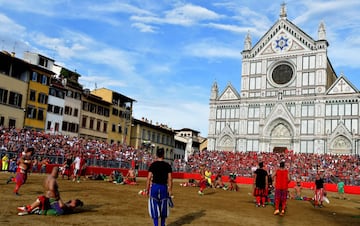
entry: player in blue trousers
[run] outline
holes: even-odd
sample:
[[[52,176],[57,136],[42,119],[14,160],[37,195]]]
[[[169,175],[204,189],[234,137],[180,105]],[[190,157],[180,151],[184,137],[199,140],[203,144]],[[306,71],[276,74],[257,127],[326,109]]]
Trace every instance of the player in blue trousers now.
[[[173,183],[172,178],[172,170],[171,165],[164,161],[164,149],[161,148],[156,151],[157,160],[152,163],[149,168],[147,180],[146,191],[149,196],[148,205],[149,214],[153,221],[154,226],[159,226],[159,218],[161,223],[160,226],[165,226],[166,219],[169,215],[169,207],[172,207],[172,199],[171,201]]]

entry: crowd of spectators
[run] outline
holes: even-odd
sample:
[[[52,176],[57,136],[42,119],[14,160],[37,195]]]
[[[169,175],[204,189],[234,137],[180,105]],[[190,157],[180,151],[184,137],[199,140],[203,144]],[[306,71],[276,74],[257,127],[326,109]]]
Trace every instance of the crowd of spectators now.
[[[153,156],[145,150],[140,149],[135,149],[129,146],[114,143],[112,144],[99,140],[91,139],[86,139],[78,137],[71,137],[60,135],[55,135],[24,129],[7,129],[0,127],[0,151],[3,155],[7,153],[11,159],[16,158],[20,154],[24,147],[33,146],[36,151],[35,155],[39,163],[44,159],[48,159],[50,164],[62,164],[67,156],[81,156],[86,159],[87,165],[104,166],[115,166],[130,167],[132,162],[140,163],[142,167],[145,167],[153,161]],[[101,164],[105,162],[108,163],[126,163],[124,164]]]
[[[252,173],[258,166],[259,162],[263,162],[269,174],[272,174],[279,165],[280,161],[285,161],[285,162],[293,181],[300,178],[303,181],[315,181],[316,174],[320,173],[323,176],[326,183],[337,183],[338,181],[342,181],[347,185],[360,185],[360,159],[359,155],[318,154],[310,153],[296,153],[292,151],[287,151],[283,153],[267,152],[237,152],[215,151],[205,151],[207,150],[192,154],[188,159],[187,165],[191,172],[197,172],[200,165],[202,165],[216,173],[220,173],[223,175],[229,175],[231,172],[244,177],[252,177]]]
[[[205,166],[215,174],[220,173],[223,175],[228,175],[232,173],[244,177],[252,177],[254,169],[256,169],[260,161],[263,162],[270,175],[279,164],[280,161],[285,161],[293,180],[300,178],[303,181],[314,181],[317,173],[321,172],[324,176],[325,181],[331,183],[337,183],[338,179],[349,185],[360,185],[360,159],[359,155],[318,154],[310,153],[297,153],[292,151],[288,151],[284,153],[262,152],[244,152],[210,151],[205,150],[200,152],[196,152],[189,156],[187,161],[177,159],[172,162],[173,170],[177,171],[195,173],[199,171],[200,166]],[[23,147],[32,146],[36,149],[35,155],[39,163],[45,159],[54,164],[62,164],[69,155],[74,157],[79,155],[85,158],[88,166],[93,166],[100,162],[107,162],[126,163],[125,165],[117,164],[120,167],[124,166],[130,168],[135,162],[138,170],[145,170],[152,163],[154,156],[146,149],[137,149],[121,144],[110,144],[104,141],[48,134],[25,129],[7,129],[0,127],[0,152],[2,156],[6,153],[11,154],[10,158],[10,162],[14,160],[23,149]]]

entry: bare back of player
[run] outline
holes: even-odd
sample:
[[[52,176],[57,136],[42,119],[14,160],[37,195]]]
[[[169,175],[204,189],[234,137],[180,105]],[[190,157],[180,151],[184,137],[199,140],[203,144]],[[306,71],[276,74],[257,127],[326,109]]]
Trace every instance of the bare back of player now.
[[[44,195],[52,201],[56,201],[58,202],[60,207],[62,207],[64,204],[60,197],[59,187],[57,181],[59,170],[59,168],[58,167],[54,167],[52,170],[51,174],[49,174],[46,178],[44,182]]]

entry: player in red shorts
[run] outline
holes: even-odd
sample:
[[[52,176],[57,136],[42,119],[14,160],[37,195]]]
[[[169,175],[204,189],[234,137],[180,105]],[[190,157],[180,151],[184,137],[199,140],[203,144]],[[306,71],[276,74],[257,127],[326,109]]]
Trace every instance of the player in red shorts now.
[[[321,177],[319,173],[316,176],[315,185],[314,206],[315,208],[319,208],[323,207],[323,203],[324,193],[324,181]]]
[[[276,170],[275,174],[273,176],[273,181],[275,181],[275,208],[274,215],[278,215],[279,213],[282,217],[285,214],[286,204],[288,192],[288,185],[290,181],[290,177],[287,169],[285,169],[285,162],[281,160],[280,164],[280,168]],[[280,210],[280,204],[281,206],[281,213]]]
[[[239,187],[236,182],[236,177],[237,177],[236,173],[230,173],[229,176],[229,182],[230,184],[228,190],[231,191],[238,191],[239,189]]]
[[[220,169],[218,173],[217,173],[215,177],[214,188],[220,188],[224,190],[227,190],[227,186],[224,183],[222,179],[222,176],[220,171]]]
[[[126,174],[124,183],[127,184],[131,185],[135,185],[137,184],[136,181],[136,174],[134,168],[130,168],[128,171],[128,173]]]
[[[204,191],[207,186],[207,180],[205,174],[205,168],[206,167],[202,166],[200,168],[200,175],[199,186],[200,188],[198,192],[199,195],[204,195]]]
[[[19,217],[20,216],[22,216],[30,214],[47,215],[58,215],[69,214],[73,212],[76,207],[80,207],[84,205],[82,201],[78,199],[72,199],[66,202],[61,206],[60,207],[62,211],[61,212],[61,213],[55,209],[52,208],[50,204],[49,198],[48,198],[44,195],[40,196],[38,196],[36,200],[31,204],[18,207],[17,208]]]
[[[15,182],[16,186],[15,184],[14,194],[16,195],[20,195],[19,194],[18,192],[21,186],[26,183],[27,177],[27,173],[31,170],[32,160],[32,156],[34,153],[34,149],[33,147],[29,147],[25,149],[25,150],[21,155],[17,162],[18,166],[17,171],[15,177],[10,177],[7,182],[7,184],[11,182],[11,181]]]
[[[264,165],[262,161],[261,163],[260,161],[259,166],[254,173],[254,195],[256,199],[256,206],[258,207],[263,206],[261,207],[265,207],[265,203],[267,198],[268,192],[268,174],[266,170],[264,169]]]

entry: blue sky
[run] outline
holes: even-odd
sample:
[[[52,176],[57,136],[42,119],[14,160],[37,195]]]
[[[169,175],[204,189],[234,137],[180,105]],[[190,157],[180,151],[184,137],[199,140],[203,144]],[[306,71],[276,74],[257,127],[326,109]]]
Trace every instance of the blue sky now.
[[[163,123],[174,129],[189,128],[200,131],[202,136],[207,136],[208,130],[209,101],[211,85],[216,81],[221,92],[229,82],[240,92],[241,55],[246,34],[250,32],[253,46],[279,18],[280,6],[284,1],[254,0],[84,0],[59,0],[55,1],[43,0],[0,0],[0,48],[10,52],[14,50],[21,59],[24,51],[37,52],[54,59],[57,63],[81,74],[80,82],[88,89],[106,87],[136,100],[133,114],[135,118],[145,117],[153,122]],[[360,0],[290,0],[286,2],[288,19],[316,40],[318,27],[321,20],[325,23],[328,41],[330,45],[328,51],[330,60],[335,71],[339,76],[342,72],[356,87],[360,89],[360,78],[358,74],[360,67]]]

